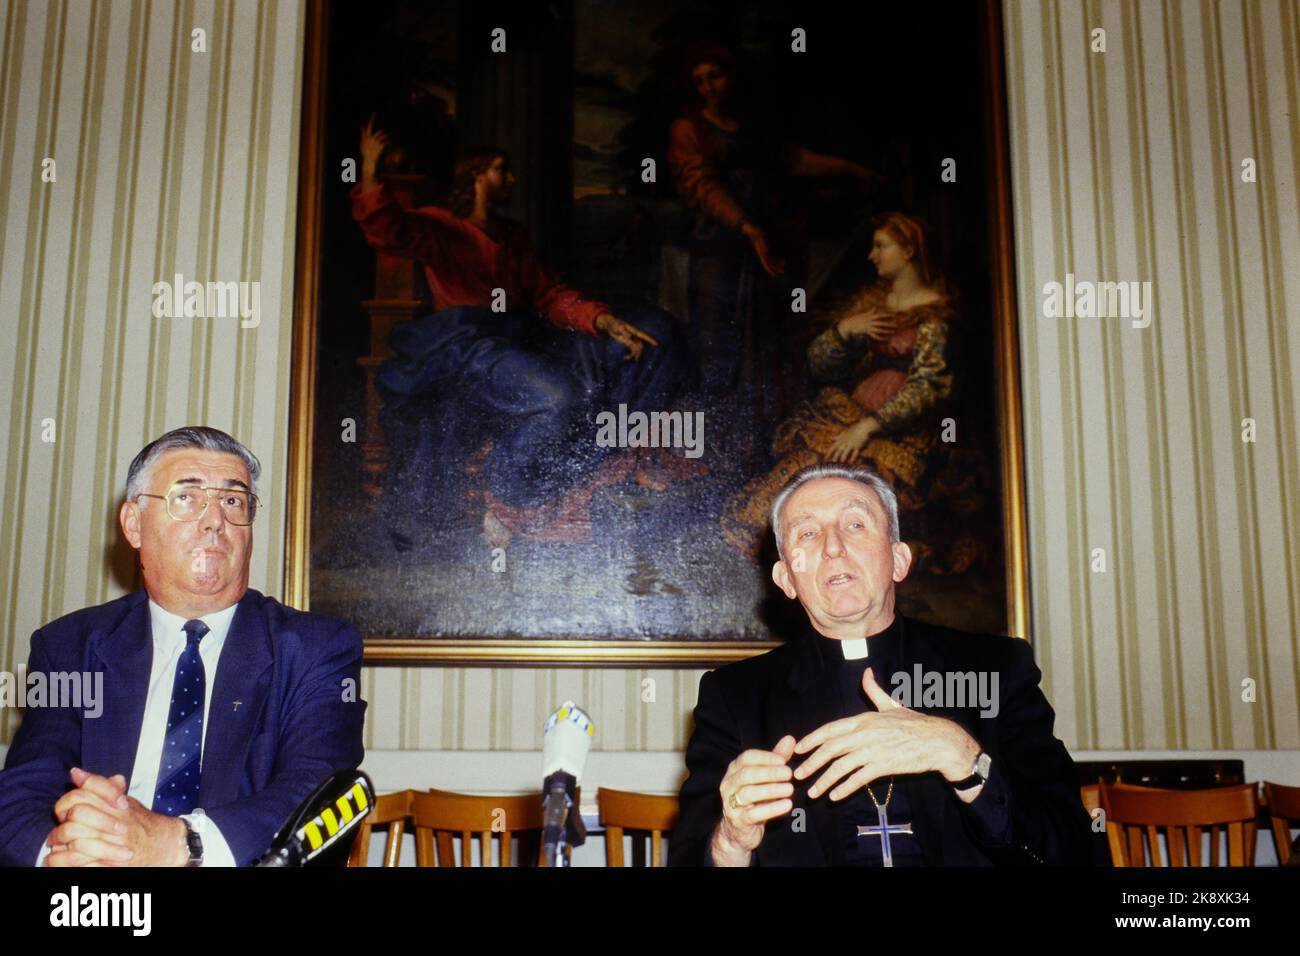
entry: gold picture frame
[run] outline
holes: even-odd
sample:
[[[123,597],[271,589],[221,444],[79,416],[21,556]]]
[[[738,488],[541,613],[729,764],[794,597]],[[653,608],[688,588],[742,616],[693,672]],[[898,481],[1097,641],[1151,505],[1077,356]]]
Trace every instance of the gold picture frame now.
[[[326,81],[329,19],[325,0],[310,0],[307,6],[302,91],[295,274],[285,562],[285,599],[291,606],[310,610],[310,567],[313,423],[317,392],[316,370],[323,191],[325,168]],[[989,207],[996,364],[997,420],[1000,431],[1000,467],[1008,632],[1017,637],[1030,638],[1029,592],[1017,320],[1001,6],[996,0],[980,0],[982,95],[986,103]],[[778,644],[768,641],[494,639],[368,638],[364,657],[368,664],[495,666],[604,666],[709,667],[759,654]]]

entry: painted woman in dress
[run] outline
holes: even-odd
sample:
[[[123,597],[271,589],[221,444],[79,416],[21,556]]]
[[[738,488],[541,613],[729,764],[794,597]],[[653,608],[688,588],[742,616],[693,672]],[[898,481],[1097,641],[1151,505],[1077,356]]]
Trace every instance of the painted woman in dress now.
[[[956,320],[952,294],[933,264],[921,220],[895,211],[877,219],[870,258],[879,279],[859,292],[808,347],[809,375],[823,385],[814,399],[804,402],[777,428],[772,447],[779,463],[767,474],[756,478],[729,502],[721,519],[728,541],[748,553],[756,553],[766,529],[771,502],[790,475],[809,464],[838,462],[870,466],[894,485],[902,511],[917,510],[926,505],[926,483],[939,437],[939,415],[954,386],[948,351],[952,325]]]

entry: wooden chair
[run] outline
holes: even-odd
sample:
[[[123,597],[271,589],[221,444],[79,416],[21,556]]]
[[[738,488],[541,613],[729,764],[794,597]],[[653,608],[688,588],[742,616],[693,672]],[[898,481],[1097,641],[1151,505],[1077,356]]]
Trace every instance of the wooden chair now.
[[[1279,866],[1291,865],[1293,855],[1290,829],[1293,823],[1300,826],[1300,787],[1296,787],[1263,782],[1264,799],[1267,806]]]
[[[538,835],[537,864],[541,864],[543,851],[540,838],[542,828],[541,793],[507,796],[476,796],[437,790],[414,792],[412,796],[412,819],[416,835],[417,866],[472,866],[474,836],[478,838],[481,866],[491,866],[494,837],[499,837],[500,850],[497,866],[512,866],[512,836],[534,833]],[[461,841],[460,863],[457,863],[453,839],[457,835]]]
[[[597,796],[600,821],[605,830],[606,859],[608,867],[621,867],[625,866],[623,837],[626,830],[634,831],[633,850],[633,866],[646,866],[643,832],[648,832],[650,840],[650,867],[663,867],[663,835],[676,827],[679,816],[679,805],[677,796],[661,796],[599,788]]]
[[[1085,809],[1091,816],[1096,809],[1101,808],[1101,784],[1097,783],[1091,783],[1080,786],[1080,799]]]
[[[1080,786],[1080,795],[1081,801],[1090,818],[1095,820],[1094,813],[1099,809],[1103,809],[1101,791],[1103,784],[1098,782],[1085,784]],[[1159,788],[1123,783],[1111,783],[1111,788],[1150,791]],[[1110,847],[1113,865],[1120,865],[1115,855],[1113,840]]]
[[[1165,789],[1148,786],[1118,782],[1109,784],[1095,783],[1084,784],[1080,788],[1081,801],[1090,816],[1095,809],[1102,808],[1101,786],[1109,786],[1113,789],[1145,791],[1147,792],[1158,791]]]
[[[1102,805],[1106,813],[1107,833],[1114,865],[1126,867],[1145,867],[1148,848],[1152,866],[1202,866],[1202,833],[1208,831],[1210,847],[1210,866],[1220,866],[1219,837],[1226,830],[1230,866],[1254,866],[1258,806],[1257,787],[1252,784],[1188,791],[1165,790],[1102,784],[1101,790]],[[1159,837],[1162,828],[1166,838],[1168,861],[1162,864]]]
[[[348,858],[347,867],[364,867],[368,865],[369,845],[374,827],[387,827],[383,867],[398,867],[402,841],[411,812],[412,790],[376,796],[372,812],[361,820]]]

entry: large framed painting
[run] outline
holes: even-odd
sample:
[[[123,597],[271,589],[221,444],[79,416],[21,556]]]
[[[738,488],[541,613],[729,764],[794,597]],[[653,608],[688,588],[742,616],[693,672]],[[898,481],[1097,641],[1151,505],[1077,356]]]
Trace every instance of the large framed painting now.
[[[707,665],[752,654],[796,633],[804,616],[769,580],[775,554],[767,511],[787,476],[814,462],[846,462],[871,466],[894,486],[914,567],[898,593],[903,612],[954,627],[1027,635],[1021,448],[999,3],[875,5],[853,11],[838,3],[570,0],[512,5],[459,0],[413,2],[311,4],[304,66],[287,573],[289,601],[358,623],[372,662]]]

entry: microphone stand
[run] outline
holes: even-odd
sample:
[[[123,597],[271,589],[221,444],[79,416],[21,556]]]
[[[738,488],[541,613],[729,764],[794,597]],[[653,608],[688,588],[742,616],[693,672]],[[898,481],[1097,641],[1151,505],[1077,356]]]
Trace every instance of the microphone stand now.
[[[571,867],[571,849],[585,842],[586,830],[577,807],[570,793],[577,782],[572,775],[561,772],[554,776],[543,803],[543,831],[544,859],[549,867]]]

